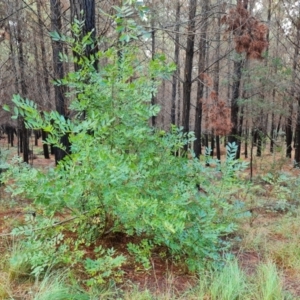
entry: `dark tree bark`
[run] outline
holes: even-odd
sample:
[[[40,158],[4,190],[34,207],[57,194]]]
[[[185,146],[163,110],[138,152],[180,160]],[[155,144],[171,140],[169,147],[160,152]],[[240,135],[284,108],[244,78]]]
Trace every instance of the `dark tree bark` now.
[[[239,134],[238,126],[238,122],[239,108],[238,101],[240,94],[240,88],[242,72],[243,61],[240,57],[238,60],[234,61],[234,76],[232,90],[231,112],[231,117],[232,127],[231,132],[228,138],[228,142],[232,143],[235,142],[239,147],[240,148],[240,141],[238,138],[238,132]],[[237,150],[237,158],[239,158],[240,149]]]
[[[71,17],[72,23],[76,19],[81,22],[83,22],[82,30],[80,38],[81,39],[89,33],[91,33],[91,37],[94,41],[96,36],[95,15],[95,0],[70,0]],[[84,55],[89,58],[94,57],[94,67],[96,71],[98,68],[98,62],[95,56],[97,51],[97,47],[95,43],[94,45],[90,45],[86,46]],[[74,56],[78,58],[78,53],[74,53]],[[78,70],[78,67],[75,63],[75,70]]]
[[[293,136],[292,125],[292,121],[293,107],[291,104],[289,107],[289,116],[286,121],[286,156],[287,158],[291,158],[292,156],[292,144]]]
[[[189,132],[190,115],[191,97],[192,78],[193,62],[194,52],[195,30],[195,18],[197,6],[197,0],[189,0],[189,18],[187,39],[185,63],[184,73],[183,92],[183,115],[182,124],[184,132]],[[186,151],[189,145],[185,145],[185,149]]]
[[[53,65],[54,75],[55,79],[62,79],[64,76],[63,63],[60,59],[58,54],[63,53],[63,44],[59,41],[52,41],[53,61]],[[62,24],[61,21],[61,17],[60,0],[50,0],[51,13],[51,17],[52,31],[57,31],[59,34],[61,31]],[[64,86],[60,85],[54,85],[55,92],[56,110],[62,116],[66,117],[65,100],[65,94],[64,96],[65,91]],[[61,137],[60,143],[65,147],[65,149],[55,148],[55,158],[56,164],[66,156],[69,148],[69,144],[67,134]]]
[[[176,125],[179,127],[181,124],[181,113],[182,93],[182,89],[181,82],[179,79],[177,82],[177,121]],[[181,78],[181,69],[177,67],[178,79]]]
[[[296,93],[297,109],[297,116],[295,132],[295,155],[294,159],[295,163],[294,166],[299,168],[300,164],[300,99],[299,92]],[[299,72],[298,65],[299,58],[300,40],[300,24],[298,21],[297,27],[296,40],[295,45],[295,49],[293,65],[293,71],[295,74]],[[293,83],[296,84],[296,77]]]
[[[21,17],[21,13],[19,10],[19,0],[16,0],[16,4],[18,11],[16,15],[17,17],[16,28],[17,26],[17,36],[16,34],[18,45],[17,47],[18,51],[18,58],[20,77],[19,76],[21,83],[20,82],[21,91],[21,95],[23,98],[27,97],[27,87],[25,79],[25,64],[24,55],[22,33],[21,28],[22,26],[21,21],[22,23]],[[20,118],[21,129],[22,141],[23,158],[24,162],[28,163],[29,161],[29,144],[28,131],[25,125],[25,122],[23,118]]]
[[[41,6],[41,0],[37,0],[36,4],[37,8],[38,20],[38,27],[40,42],[41,59],[42,63],[42,71],[45,89],[46,93],[46,97],[45,97],[47,102],[46,105],[47,109],[50,110],[52,106],[51,104],[50,97],[50,86],[47,66],[46,51],[45,41],[44,36],[44,29],[43,31],[44,24],[42,19]],[[45,142],[47,138],[47,134],[46,132],[42,130],[43,151],[45,160],[50,158],[48,145]],[[38,57],[36,57],[37,70],[40,70],[39,61]],[[35,50],[37,54],[38,52],[37,47],[37,43],[35,43]],[[37,80],[41,81],[40,76],[37,76]],[[39,82],[38,84],[41,88],[42,86]]]
[[[1,125],[1,131],[7,135],[7,140],[8,146],[9,144],[12,148],[14,145],[14,134],[16,134],[16,130],[14,126],[8,123],[5,123]]]
[[[43,149],[44,157],[45,159],[49,159],[50,157],[49,153],[49,149],[48,145],[44,142],[43,143]],[[42,131],[42,140],[45,141],[46,141],[47,137],[47,131],[46,133],[43,129]]]
[[[245,129],[245,153],[244,151],[245,158],[248,158],[248,145],[249,133],[248,124],[246,120]]]
[[[211,134],[211,151],[210,156],[213,157],[214,156],[215,142],[215,136],[213,132]]]

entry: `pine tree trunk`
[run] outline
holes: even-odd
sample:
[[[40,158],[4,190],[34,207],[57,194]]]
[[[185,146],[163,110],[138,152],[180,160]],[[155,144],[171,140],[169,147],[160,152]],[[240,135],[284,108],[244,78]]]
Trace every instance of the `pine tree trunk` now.
[[[177,81],[179,77],[179,40],[180,20],[180,8],[181,8],[180,4],[180,0],[177,0],[176,9],[175,26],[174,31],[175,29],[175,40],[174,61],[175,65],[176,64],[177,68],[176,72],[173,74],[172,79],[172,91],[171,110],[171,123],[175,125],[176,123],[176,102]],[[180,109],[180,107],[177,108],[178,109]]]
[[[63,44],[59,41],[52,41],[53,59],[53,65],[54,75],[55,79],[62,79],[64,76],[63,63],[60,59],[59,54],[63,52]],[[56,31],[60,33],[62,28],[61,17],[60,0],[50,0],[51,13],[51,17],[52,31]],[[66,117],[65,106],[65,90],[64,86],[60,85],[55,85],[54,88],[55,91],[56,109],[59,114]],[[56,164],[66,156],[68,151],[69,147],[68,137],[65,135],[61,137],[60,143],[65,147],[65,149],[55,148],[55,158]]]
[[[38,21],[38,27],[40,44],[41,54],[42,67],[43,71],[43,76],[46,94],[46,102],[47,100],[46,106],[49,111],[52,107],[50,99],[50,85],[48,72],[47,65],[47,57],[45,41],[44,35],[44,31],[43,29],[44,25],[42,17],[41,8],[41,0],[37,0],[36,3],[37,7]]]
[[[49,149],[48,145],[44,142],[43,143],[43,149],[44,157],[45,159],[49,159],[50,157],[49,153]],[[46,133],[43,129],[42,132],[42,141],[46,141],[47,137],[47,131]]]
[[[239,127],[239,107],[238,102],[240,95],[240,88],[241,84],[242,70],[244,62],[241,55],[239,55],[239,56],[234,62],[234,71],[232,88],[231,109],[231,119],[232,127],[230,135],[228,137],[228,142],[232,143],[236,143],[238,146],[237,155],[236,153],[236,158],[240,158],[240,146],[241,142],[239,138],[238,139],[239,130],[238,125]],[[246,10],[248,7],[248,0],[244,0],[243,2],[243,6]],[[241,35],[241,31],[238,27],[236,35]],[[241,4],[243,0],[239,0],[237,4]]]
[[[214,91],[216,92],[216,96],[219,101],[219,87],[220,59],[219,61],[220,56],[221,38],[221,17],[222,16],[218,15],[217,22],[216,41],[216,62],[214,68]],[[216,145],[217,159],[220,160],[221,160],[221,155],[219,137],[220,136],[216,135]],[[219,7],[220,5],[220,1],[218,1]]]
[[[185,63],[184,73],[183,92],[183,109],[182,124],[184,132],[189,132],[190,115],[191,97],[192,78],[193,64],[194,51],[195,31],[195,18],[197,6],[197,0],[189,0],[189,18],[187,40],[186,50]],[[185,144],[185,151],[189,147]]]
[[[155,27],[154,4],[152,0],[152,8],[151,25],[151,50],[152,60],[154,60],[155,56],[155,50],[156,50],[155,46],[156,42],[155,37],[155,30],[154,25]],[[156,98],[153,92],[152,94],[151,101],[151,105],[155,105],[156,103]],[[152,126],[155,127],[156,125],[156,116],[152,116],[151,120],[152,122]],[[154,81],[154,78],[151,79]]]
[[[232,127],[231,132],[228,138],[228,142],[232,143],[236,143],[238,146],[238,148],[240,148],[240,140],[238,139],[238,135],[239,131],[238,128],[238,124],[239,108],[238,101],[240,94],[240,88],[242,72],[243,62],[242,58],[240,57],[239,59],[234,61],[234,75],[232,89],[231,113],[231,119]],[[239,157],[239,153],[240,149],[237,150],[237,158]]]
[[[25,76],[25,67],[24,54],[21,27],[22,26],[21,22],[21,18],[19,8],[19,0],[17,0],[16,3],[18,11],[16,15],[17,15],[17,20],[16,24],[17,28],[18,54],[18,61],[19,65],[20,77],[21,85],[20,83],[21,90],[21,94],[23,98],[27,97],[27,88]],[[29,162],[29,144],[28,131],[25,125],[24,119],[20,117],[21,125],[21,132],[23,144],[22,143],[23,151],[23,161],[27,163]]]
[[[181,72],[180,68],[177,68],[178,77],[177,84],[177,123],[176,123],[178,127],[181,125],[181,99],[182,95],[181,82],[179,79],[181,76]]]
[[[294,166],[299,168],[300,164],[300,98],[298,94],[300,92],[296,92],[297,108],[297,115],[295,133],[295,155],[294,159],[295,163]],[[295,74],[298,72],[297,67],[299,59],[300,38],[300,24],[298,21],[297,28],[296,38],[295,45],[295,49],[293,66],[294,80],[293,84],[296,84],[296,82],[298,75]]]
[[[199,157],[201,153],[201,138],[202,130],[201,126],[202,120],[202,100],[204,93],[204,84],[202,80],[198,79],[197,88],[196,108],[195,121],[195,136],[196,140],[194,142],[194,152],[196,157]],[[203,22],[202,30],[200,36],[199,46],[198,69],[198,74],[200,75],[204,72],[206,61],[207,40],[208,20],[209,0],[205,0],[203,4],[203,12],[202,10],[203,17],[202,24]]]

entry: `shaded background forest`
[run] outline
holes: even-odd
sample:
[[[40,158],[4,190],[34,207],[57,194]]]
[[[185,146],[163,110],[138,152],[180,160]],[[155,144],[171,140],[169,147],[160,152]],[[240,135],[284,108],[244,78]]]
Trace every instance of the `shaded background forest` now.
[[[171,0],[133,1],[136,7],[147,6],[149,11],[141,17],[138,13],[127,16],[125,11],[115,9],[126,1],[50,0],[1,0],[0,8],[0,105],[11,105],[12,94],[17,94],[35,101],[41,110],[57,109],[63,116],[71,116],[68,106],[67,90],[53,86],[52,82],[77,68],[71,63],[61,62],[60,55],[73,56],[72,51],[67,44],[51,40],[50,32],[57,31],[58,33],[71,36],[71,25],[75,19],[84,20],[82,36],[93,28],[93,36],[97,46],[86,51],[88,56],[98,49],[107,49],[116,43],[119,38],[113,29],[117,26],[109,16],[118,13],[124,15],[125,21],[134,20],[148,32],[148,39],[142,38],[129,42],[139,46],[143,51],[144,59],[164,53],[168,62],[174,62],[178,68],[170,80],[163,80],[159,93],[152,98],[152,104],[158,104],[161,108],[160,114],[149,121],[151,125],[168,131],[172,124],[183,127],[184,132],[194,131],[197,139],[192,146],[197,157],[203,152],[203,146],[209,146],[212,150],[211,154],[220,158],[222,142],[234,141],[243,146],[243,153],[247,157],[249,149],[255,148],[255,154],[261,157],[266,146],[268,152],[275,152],[279,145],[277,139],[285,139],[285,155],[293,160],[296,167],[300,161],[300,130],[299,63],[300,33],[300,1],[288,0],[242,0],[225,2],[220,0]],[[0,122],[4,131],[16,130],[22,138],[22,144],[24,160],[28,162],[28,133],[22,121],[13,122],[8,113],[0,111]],[[61,158],[59,153],[55,153],[57,161]],[[239,150],[237,158],[243,154]]]

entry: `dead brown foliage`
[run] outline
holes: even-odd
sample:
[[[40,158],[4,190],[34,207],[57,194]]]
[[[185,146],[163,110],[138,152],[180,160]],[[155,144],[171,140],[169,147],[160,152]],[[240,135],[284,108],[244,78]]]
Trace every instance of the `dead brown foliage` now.
[[[250,15],[249,11],[245,8],[243,2],[239,1],[236,7],[230,10],[228,14],[223,17],[221,21],[222,23],[228,25],[226,32],[233,32],[235,44],[235,50],[239,53],[246,53],[247,58],[262,59],[262,52],[268,45],[266,38],[268,27],[256,18]]]
[[[226,104],[225,100],[221,99],[217,93],[213,89],[208,98],[203,99],[199,100],[202,101],[203,119],[203,129],[208,132],[212,133],[213,131],[217,135],[226,135],[230,133],[232,127],[231,118],[231,109]]]

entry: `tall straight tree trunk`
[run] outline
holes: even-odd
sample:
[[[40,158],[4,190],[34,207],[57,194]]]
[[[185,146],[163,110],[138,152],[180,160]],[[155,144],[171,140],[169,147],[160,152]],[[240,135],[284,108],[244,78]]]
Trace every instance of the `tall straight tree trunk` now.
[[[51,111],[52,105],[50,95],[51,92],[49,79],[47,65],[47,61],[46,57],[47,57],[45,41],[45,37],[43,27],[44,27],[44,23],[42,18],[41,5],[41,0],[37,0],[36,2],[38,18],[38,27],[40,44],[41,56],[43,75],[44,85],[46,93],[46,98],[45,96],[46,104],[46,108]],[[48,136],[47,132],[43,130],[42,129],[43,150],[44,155],[45,159],[49,159],[50,158],[48,145],[45,142]]]
[[[50,100],[50,85],[48,72],[47,65],[47,57],[45,41],[44,29],[43,31],[44,24],[42,19],[41,6],[41,0],[37,0],[36,3],[37,7],[38,21],[38,26],[40,45],[41,53],[41,57],[43,72],[43,78],[45,87],[46,95],[46,99],[47,103],[46,104],[46,108],[50,110],[52,106]]]
[[[212,132],[210,138],[211,136],[211,149],[210,156],[212,157],[214,156],[215,142],[215,136],[214,131]]]
[[[263,109],[261,109],[257,130],[258,132],[257,139],[258,137],[257,146],[257,155],[259,158],[262,154],[262,151],[263,137],[265,137],[267,131],[268,115],[265,116],[264,113]],[[268,29],[266,37],[267,45],[266,49],[267,55],[267,56],[264,64],[266,68],[268,64],[269,50],[269,29]],[[270,24],[271,18],[271,0],[269,0],[268,7],[268,14],[267,21],[268,19],[268,24]],[[262,97],[261,101],[264,102],[265,100],[265,95],[266,93],[264,87],[263,89]],[[264,117],[265,119],[265,125],[264,122]]]
[[[292,78],[291,99],[292,102],[293,100],[294,95],[295,97],[296,92],[295,88],[297,75],[297,68],[299,53],[300,39],[299,41],[300,35],[300,25],[298,25],[297,28],[297,36],[296,41],[294,47],[294,51]],[[286,157],[291,158],[292,156],[292,152],[293,132],[292,123],[293,107],[293,103],[290,103],[289,108],[289,115],[287,119],[286,128]],[[298,123],[298,121],[300,125],[300,120],[298,120],[298,115],[299,117],[300,109],[298,108],[297,107],[297,111],[296,134],[300,135],[299,134],[299,130],[300,130]],[[299,149],[295,152],[295,156],[297,155],[297,158],[298,162],[296,161],[296,156],[295,159],[295,160],[298,165],[299,161]],[[297,97],[298,107],[300,103],[297,96],[296,99]],[[298,140],[298,137],[296,137],[296,140]],[[299,148],[298,144],[296,146]]]
[[[241,57],[238,58],[238,59],[234,61],[234,75],[232,89],[231,113],[231,119],[232,127],[231,132],[228,138],[228,142],[232,143],[235,142],[238,146],[238,148],[240,148],[240,140],[238,139],[238,135],[239,131],[238,128],[238,124],[239,108],[238,101],[240,94],[240,90],[242,71],[243,61]],[[240,149],[238,149],[236,156],[238,159],[239,157]]]
[[[63,78],[64,76],[63,63],[60,59],[59,55],[63,52],[63,44],[59,41],[52,41],[53,59],[53,63],[54,77],[58,80]],[[50,0],[51,14],[51,19],[52,31],[56,31],[60,33],[62,28],[61,17],[61,11],[60,0]],[[64,117],[66,117],[65,104],[65,91],[64,86],[60,85],[55,85],[54,88],[55,92],[55,96],[56,108],[57,112]],[[55,148],[55,158],[56,164],[66,156],[69,149],[69,145],[68,138],[65,134],[64,136],[62,136],[60,141],[62,145],[63,145],[65,149]]]
[[[245,104],[242,104],[239,111],[239,118],[238,133],[238,137],[241,145],[241,144],[243,133],[244,132],[243,127],[245,121],[243,120],[245,119],[244,116],[246,112],[247,108]],[[249,81],[250,79],[249,73],[244,77],[243,82],[242,98],[245,99],[248,97],[247,89],[245,87],[245,83]],[[246,59],[245,58],[244,64],[244,68],[247,69],[249,65],[249,61]],[[241,146],[240,147],[239,151],[237,154],[237,158],[240,158],[241,152]],[[247,142],[245,141],[245,147],[246,147],[247,146]],[[249,137],[245,136],[245,140]],[[247,151],[247,149],[245,148],[245,154]]]
[[[196,139],[194,143],[194,147],[195,157],[199,157],[201,153],[201,136],[202,130],[201,126],[202,120],[202,101],[204,94],[204,82],[199,77],[197,86],[197,90],[195,124],[195,137]],[[208,20],[209,0],[205,0],[202,7],[203,11],[202,12],[203,18],[201,31],[199,45],[198,69],[199,76],[204,72],[206,62],[207,38]]]
[[[189,21],[188,26],[187,43],[186,47],[185,66],[184,71],[183,94],[183,113],[182,124],[184,132],[189,132],[190,115],[191,97],[192,78],[193,62],[194,52],[195,30],[195,18],[197,6],[197,0],[189,0]],[[185,149],[186,151],[189,145],[185,145]]]
[[[171,123],[175,125],[176,123],[176,101],[177,81],[179,78],[179,44],[180,16],[180,10],[181,6],[180,4],[180,0],[177,0],[176,7],[175,28],[174,27],[175,33],[175,40],[174,61],[175,65],[176,64],[177,68],[176,72],[173,74],[172,79],[172,91],[171,110]],[[180,107],[177,108],[180,109]]]
[[[297,116],[295,132],[295,155],[294,159],[295,163],[294,166],[299,168],[300,164],[300,99],[299,92],[296,93],[297,107]],[[294,47],[295,47],[294,59],[293,64],[293,70],[294,76],[293,74],[294,80],[293,84],[296,84],[297,77],[296,73],[297,74],[299,70],[297,67],[299,59],[300,39],[300,24],[298,21],[297,28],[296,39]]]
[[[181,100],[182,94],[181,81],[179,80],[181,77],[181,69],[179,68],[177,68],[178,77],[177,84],[177,123],[176,123],[178,127],[181,125],[181,105],[182,101]]]
[[[234,142],[238,145],[238,149],[236,154],[236,158],[240,158],[240,140],[238,137],[239,130],[238,129],[239,122],[238,121],[239,109],[238,100],[240,96],[240,89],[242,73],[243,63],[244,62],[241,55],[239,55],[239,57],[234,61],[234,65],[233,69],[234,73],[233,78],[232,92],[231,109],[231,119],[232,127],[231,132],[228,138],[228,142],[232,143]],[[248,6],[248,0],[247,0],[243,2],[243,6],[246,10]],[[239,5],[242,1],[240,0],[238,2]]]
[[[245,158],[248,158],[248,147],[249,131],[248,126],[248,122],[246,119],[245,130],[245,147],[244,145],[245,149],[245,153],[244,151]]]
[[[275,116],[274,111],[272,111],[271,118],[271,124],[270,135],[271,139],[270,144],[270,152],[273,153],[274,151],[274,140],[277,135],[278,134],[275,134],[276,127],[275,126]],[[275,57],[278,57],[279,36],[279,28],[277,28],[277,32],[276,47]],[[273,87],[272,94],[272,102],[275,103],[276,91],[275,87],[274,89]],[[277,65],[275,65],[274,72],[275,76],[277,73]],[[268,0],[270,1],[272,0]]]
[[[21,21],[22,23],[21,16],[21,11],[19,11],[20,5],[19,0],[16,1],[17,11],[17,15],[16,13],[17,19],[16,24],[17,32],[17,36],[16,34],[17,40],[18,58],[20,77],[19,75],[20,80],[21,94],[23,98],[27,97],[27,89],[25,77],[25,62],[24,57],[23,40],[21,28],[22,26]],[[28,163],[29,161],[29,144],[28,131],[25,125],[25,122],[23,118],[20,118],[20,122],[22,139],[22,144],[23,158],[24,162]]]
[[[286,156],[287,158],[291,158],[292,156],[292,141],[293,137],[292,122],[293,106],[291,103],[289,106],[289,115],[286,120]]]
[[[161,126],[164,127],[165,123],[166,104],[166,80],[164,79],[163,78],[161,87],[162,89],[162,99],[161,103],[162,109],[161,122]],[[166,53],[165,44],[165,31],[163,31],[162,34],[162,49],[163,53]]]
[[[216,97],[219,98],[219,78],[220,66],[220,62],[219,57],[220,57],[221,37],[221,15],[219,14],[217,18],[217,23],[216,42],[217,42],[216,49],[216,61],[214,69],[214,90],[216,93]],[[219,135],[216,135],[216,147],[217,159],[220,160],[221,160],[221,155],[220,146]],[[218,1],[218,5],[220,6],[220,1]]]
[[[10,55],[12,66],[14,77],[14,81],[15,91],[18,95],[20,93],[19,84],[19,76],[17,68],[17,62],[16,53],[17,51],[15,46],[14,45],[14,41],[17,39],[15,27],[13,24],[9,24],[8,28],[9,34],[11,38],[9,39],[10,43]]]
[[[40,97],[42,97],[43,92],[42,79],[41,81],[40,71],[40,67],[38,51],[36,37],[34,37],[34,48],[36,67],[36,77],[39,93]],[[49,153],[48,145],[45,142],[47,138],[47,134],[44,130],[40,130],[42,131],[42,133],[43,151],[45,160],[50,158]],[[35,140],[35,144],[37,147],[37,137]],[[36,138],[36,135],[35,136]]]
[[[154,1],[152,1],[152,6],[151,23],[151,50],[152,60],[156,59],[155,58],[156,43],[155,36],[155,20],[154,5]],[[151,102],[152,105],[155,105],[156,103],[156,98],[154,94],[155,93],[152,93]],[[156,116],[152,116],[151,120],[152,122],[152,126],[155,127],[156,125]],[[151,79],[154,80],[154,78]]]

